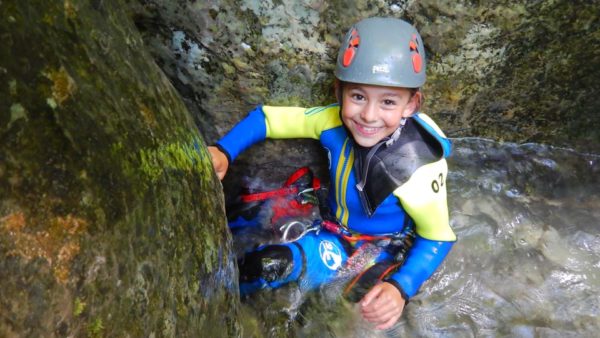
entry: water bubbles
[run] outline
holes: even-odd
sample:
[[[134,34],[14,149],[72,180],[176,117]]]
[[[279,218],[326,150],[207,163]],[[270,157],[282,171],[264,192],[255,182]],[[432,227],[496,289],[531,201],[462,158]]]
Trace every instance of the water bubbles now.
[[[540,321],[544,323],[548,334],[559,336],[569,332],[592,336],[600,329],[600,321],[588,321],[600,314],[600,243],[600,216],[597,197],[599,193],[597,156],[535,144],[503,144],[481,139],[453,139],[456,151],[449,160],[450,174],[448,178],[452,224],[460,239],[445,265],[460,271],[462,278],[454,280],[441,279],[445,284],[443,292],[451,299],[439,301],[431,306],[459,303],[461,316],[455,317],[453,326],[469,324],[475,332],[484,332],[486,328],[496,332],[510,332],[525,337],[539,334]],[[483,285],[487,286],[505,300],[491,300]],[[436,317],[452,316],[441,310],[434,313]],[[440,290],[430,286],[432,300]],[[495,232],[483,231],[494,224],[498,226]],[[469,306],[477,302],[486,302],[486,307]],[[464,285],[471,285],[467,293],[464,289]],[[565,323],[565,318],[578,325]],[[493,313],[488,318],[481,313]],[[428,327],[417,330],[425,333]],[[506,323],[519,323],[518,327]]]
[[[568,288],[572,290],[575,287],[581,287],[581,285],[587,278],[583,275],[574,273],[566,271],[554,271],[551,277],[554,278],[561,288]]]

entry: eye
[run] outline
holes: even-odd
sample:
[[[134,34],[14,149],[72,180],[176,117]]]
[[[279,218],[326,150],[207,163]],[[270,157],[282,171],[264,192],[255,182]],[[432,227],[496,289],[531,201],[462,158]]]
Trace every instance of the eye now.
[[[366,99],[365,98],[363,95],[356,93],[355,93],[351,95],[351,98],[358,101],[362,101]]]
[[[396,105],[396,101],[394,100],[389,99],[385,99],[384,101],[383,99],[383,104],[387,106]]]

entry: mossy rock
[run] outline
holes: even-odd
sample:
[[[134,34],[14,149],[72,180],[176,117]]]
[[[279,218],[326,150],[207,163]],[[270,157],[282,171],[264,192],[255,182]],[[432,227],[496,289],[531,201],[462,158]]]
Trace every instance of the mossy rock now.
[[[179,95],[146,51],[125,3],[118,2],[40,1],[16,2],[1,2],[0,42],[4,46],[0,52],[0,235],[0,336],[70,336],[83,337],[144,336],[184,337],[238,335],[237,309],[239,300],[230,235],[226,227],[221,186],[213,172],[203,139]]]

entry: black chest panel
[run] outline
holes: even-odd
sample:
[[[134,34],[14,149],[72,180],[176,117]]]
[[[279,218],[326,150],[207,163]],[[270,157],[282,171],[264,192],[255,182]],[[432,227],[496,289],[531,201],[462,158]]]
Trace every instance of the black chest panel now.
[[[374,213],[377,207],[397,188],[406,182],[418,168],[424,165],[438,161],[443,155],[443,148],[439,142],[417,122],[410,117],[403,128],[399,139],[389,146],[382,145],[368,163],[368,173],[364,188],[359,194],[365,212],[370,216]],[[370,149],[354,145],[355,161],[354,165],[357,182],[361,182],[366,160],[366,156]]]

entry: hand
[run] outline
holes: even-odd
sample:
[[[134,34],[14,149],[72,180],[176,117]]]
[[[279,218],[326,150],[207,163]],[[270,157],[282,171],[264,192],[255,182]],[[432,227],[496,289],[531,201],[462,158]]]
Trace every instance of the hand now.
[[[376,329],[380,329],[383,330],[392,327],[399,319],[403,311],[405,304],[405,300],[398,289],[394,285],[384,282],[376,285],[359,301],[361,313],[364,319],[376,325]]]
[[[216,173],[219,179],[222,180],[228,170],[229,162],[225,154],[216,147],[212,146],[208,146],[208,150],[211,156],[213,166]]]

